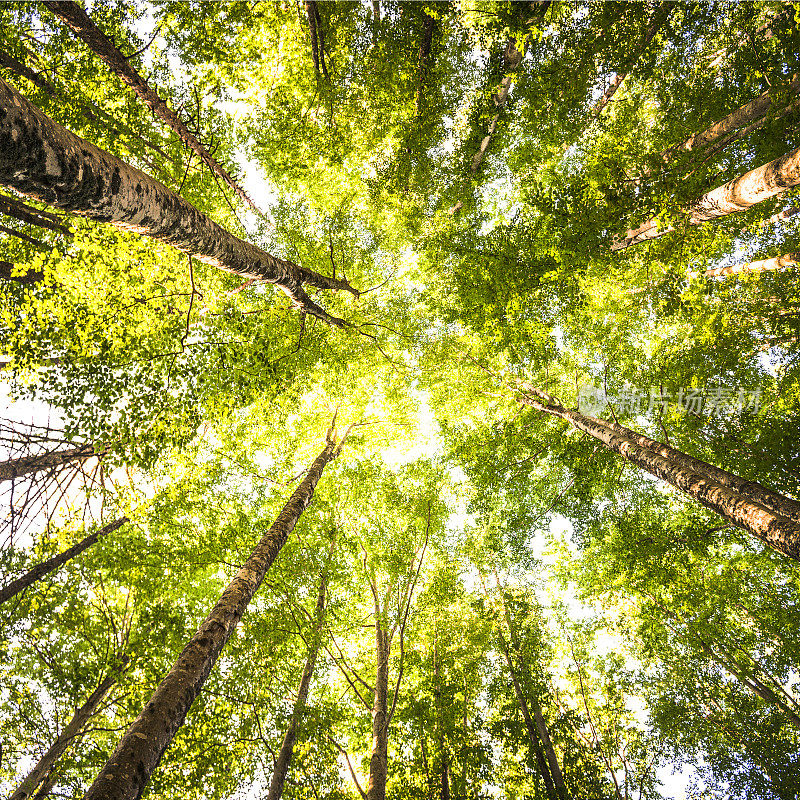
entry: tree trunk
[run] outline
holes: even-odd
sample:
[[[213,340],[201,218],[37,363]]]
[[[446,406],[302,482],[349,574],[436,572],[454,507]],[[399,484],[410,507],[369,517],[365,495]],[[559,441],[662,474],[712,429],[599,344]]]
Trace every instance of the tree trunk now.
[[[755,273],[792,267],[800,263],[800,252],[794,252],[767,259],[751,262],[744,264],[740,264],[706,270],[703,274],[706,277],[715,277],[751,273]],[[699,273],[691,273],[691,275],[696,275]]]
[[[0,80],[0,181],[21,193],[46,203],[162,241],[203,262],[245,278],[273,283],[284,291],[298,309],[340,327],[346,323],[330,316],[308,297],[303,288],[304,283],[320,288],[336,290],[343,289],[357,296],[358,292],[344,280],[332,279],[302,268],[292,262],[280,259],[234,236],[182,198],[154,179],[76,136],[54,122],[4,82]]]
[[[44,273],[40,270],[30,270],[18,275],[12,274],[16,266],[12,263],[0,259],[0,279],[28,285],[33,285],[42,281],[44,277]],[[2,480],[2,462],[0,462],[0,480]]]
[[[440,800],[449,800],[450,795],[449,780],[449,768],[444,730],[441,691],[440,661],[438,654],[438,632],[435,628],[434,633],[434,676],[435,680],[434,691],[434,699],[436,714],[436,728],[438,744],[440,755]]]
[[[648,27],[643,33],[629,61],[629,66],[615,74],[608,87],[593,109],[591,115],[592,119],[597,118],[602,112],[633,68],[640,57],[667,19],[674,3],[668,0],[664,0],[655,10],[651,16]]]
[[[526,37],[523,44],[521,53],[517,48],[517,41],[512,38],[507,42],[503,56],[503,69],[505,74],[492,97],[495,106],[497,110],[490,123],[487,132],[473,158],[470,168],[470,176],[474,178],[477,174],[496,132],[502,110],[506,104],[511,87],[514,81],[514,75],[521,65],[531,37]],[[551,3],[546,0],[537,4],[535,17],[529,21],[531,25],[536,19],[543,19]],[[448,212],[452,216],[463,207],[463,203],[460,199]]]
[[[735,110],[725,117],[704,130],[694,134],[682,142],[667,149],[659,154],[658,159],[666,164],[681,152],[687,152],[703,148],[719,139],[759,120],[767,114],[772,106],[770,91],[766,91],[758,97]],[[796,74],[789,83],[788,88],[789,93],[795,95],[800,93],[800,78]],[[800,99],[789,104],[781,113],[787,113],[800,105]],[[643,170],[641,174],[645,176],[652,174],[652,170]]]
[[[531,717],[526,700],[514,668],[513,663],[508,645],[501,633],[500,637],[518,704],[524,720],[528,734],[530,743],[534,753],[539,771],[543,779],[548,797],[552,800],[558,800],[559,797],[546,759],[542,748],[537,727]]]
[[[388,710],[389,646],[388,633],[382,628],[379,608],[376,602],[375,634],[376,678],[373,709],[372,744],[369,778],[366,795],[367,800],[385,800],[388,763]]]
[[[622,426],[593,418],[576,410],[566,409],[544,392],[526,384],[526,388],[544,402],[522,395],[521,402],[546,413],[566,420],[574,427],[593,437],[634,465],[667,482],[735,525],[744,529],[774,549],[796,560],[800,560],[800,524],[797,520],[798,501],[776,493],[632,431]]]
[[[56,761],[66,750],[70,744],[81,731],[89,720],[95,713],[101,701],[118,679],[119,673],[110,673],[97,687],[82,706],[78,708],[70,721],[50,747],[8,800],[28,800],[39,785],[51,775]]]
[[[85,460],[102,455],[104,451],[98,451],[91,445],[84,445],[80,447],[67,450],[54,451],[34,456],[29,456],[0,462],[0,482],[12,480],[25,475],[53,468],[59,468],[68,464]]]
[[[257,211],[255,204],[233,178],[211,155],[196,137],[189,131],[188,127],[136,70],[125,56],[117,49],[112,41],[101,31],[78,3],[71,0],[51,0],[46,7],[62,20],[124,83],[130,87],[152,112],[174,131],[185,145],[196,153],[204,164],[231,188],[240,199]]]
[[[316,486],[327,464],[339,454],[344,440],[337,444],[332,428],[328,433],[326,446],[313,463],[305,477],[295,490],[274,523],[262,538],[244,565],[238,572],[135,721],[130,726],[110,758],[86,793],[85,800],[138,800],[155,768],[181,725],[216,661],[266,574],[300,517],[311,501]]]
[[[0,225],[0,232],[17,238],[43,251],[48,251],[52,249],[48,244],[19,230],[4,225]]]
[[[318,44],[317,23],[314,3],[309,0],[305,0],[304,5],[308,22],[312,51],[312,55],[315,71],[320,74],[320,64]]]
[[[746,210],[758,203],[773,197],[800,183],[800,147],[793,151],[753,170],[705,194],[689,207],[687,221],[688,225],[696,225],[734,213]],[[658,218],[652,218],[636,229],[628,230],[625,235],[611,245],[611,251],[623,249],[635,244],[657,238],[676,229],[672,226],[658,229]]]
[[[122,517],[114,522],[94,532],[66,550],[38,564],[22,576],[0,590],[0,603],[7,601],[44,576],[54,571],[98,541],[102,537],[117,530],[124,524],[129,521],[127,517]]]
[[[275,766],[267,796],[267,800],[277,800],[281,797],[285,781],[293,754],[293,749],[296,738],[298,725],[306,704],[310,686],[320,646],[321,629],[325,614],[325,599],[327,587],[327,574],[324,573],[321,580],[317,600],[312,645],[307,657],[302,674],[294,707],[281,747],[275,762]]]

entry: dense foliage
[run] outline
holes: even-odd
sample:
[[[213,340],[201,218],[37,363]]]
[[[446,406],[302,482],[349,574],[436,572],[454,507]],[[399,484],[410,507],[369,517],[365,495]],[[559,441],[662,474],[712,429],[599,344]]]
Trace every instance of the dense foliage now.
[[[145,798],[267,798],[287,729],[295,735],[284,798],[613,800],[675,798],[797,800],[800,783],[800,565],[727,517],[655,477],[536,401],[615,423],[790,498],[800,497],[800,174],[762,201],[700,225],[691,217],[705,194],[800,147],[800,3],[754,1],[655,2],[544,1],[214,2],[92,0],[82,5],[97,26],[254,202],[247,205],[57,14],[58,3],[11,2],[0,4],[0,78],[57,123],[164,184],[232,234],[302,269],[350,282],[357,293],[304,288],[342,327],[307,314],[269,282],[249,280],[130,230],[51,206],[6,187],[0,194],[0,388],[9,405],[0,423],[1,562],[5,585],[122,515],[129,521],[0,605],[0,789],[12,793],[60,736],[66,744],[26,796],[81,797],[320,452],[332,419],[349,433],[147,784]],[[659,235],[622,249],[616,243],[649,220]],[[0,151],[0,184],[14,186],[14,168]],[[75,714],[95,693],[99,699],[74,730]],[[756,104],[762,111],[727,122],[730,113]]]

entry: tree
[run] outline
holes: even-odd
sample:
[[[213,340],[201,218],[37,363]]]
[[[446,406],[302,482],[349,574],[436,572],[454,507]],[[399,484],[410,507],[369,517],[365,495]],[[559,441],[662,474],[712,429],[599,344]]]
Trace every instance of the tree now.
[[[346,290],[358,294],[345,280],[328,278],[273,256],[235,237],[153,179],[83,141],[54,123],[26,101],[4,82],[0,87],[0,103],[5,110],[2,136],[4,157],[0,170],[3,182],[22,193],[69,210],[163,241],[195,258],[248,279],[268,281],[283,289],[299,309],[337,325],[345,325],[342,321],[331,317],[309,298],[301,286],[305,283],[322,288]],[[27,164],[24,173],[17,168],[20,163]],[[40,158],[45,153],[51,154],[50,161]]]
[[[310,502],[316,486],[326,465],[338,456],[347,434],[338,442],[332,425],[326,436],[326,446],[314,462],[278,517],[224,593],[139,716],[130,727],[88,792],[87,797],[110,797],[134,797],[139,796],[204,683],[209,673],[271,565],[303,512]]]
[[[90,534],[68,549],[38,564],[18,578],[12,581],[0,590],[0,603],[7,601],[44,576],[56,570],[71,559],[83,552],[102,537],[117,530],[123,525],[129,521],[127,517],[123,517]]]
[[[800,183],[800,150],[796,150],[767,164],[752,170],[704,195],[690,206],[687,221],[689,225],[697,225],[729,214],[743,211],[758,203],[777,195]],[[623,249],[640,242],[659,237],[675,229],[673,227],[659,228],[657,219],[650,219],[634,230],[630,230],[610,247],[614,250]]]

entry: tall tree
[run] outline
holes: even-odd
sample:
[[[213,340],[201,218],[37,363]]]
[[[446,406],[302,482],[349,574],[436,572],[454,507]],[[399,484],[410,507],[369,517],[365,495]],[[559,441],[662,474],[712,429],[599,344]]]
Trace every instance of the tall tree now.
[[[698,225],[730,214],[744,211],[756,204],[780,194],[800,183],[800,148],[744,174],[708,192],[691,204],[687,212],[686,222],[690,225]],[[635,229],[631,229],[611,245],[611,250],[624,249],[632,245],[657,238],[675,230],[675,226],[668,225],[660,229],[658,218],[652,218]]]
[[[634,432],[615,423],[609,423],[564,407],[545,392],[526,383],[525,387],[534,397],[522,392],[520,402],[548,414],[564,419],[576,428],[588,434],[635,465],[666,481],[738,526],[743,528],[776,550],[792,558],[800,560],[800,503],[673,449]]]
[[[187,147],[191,148],[216,176],[221,178],[236,194],[242,201],[255,208],[253,202],[230,174],[214,158],[180,118],[136,70],[131,63],[115,46],[113,42],[102,32],[78,3],[71,0],[59,0],[48,5],[49,10],[58,16],[103,62],[107,64],[118,77],[136,93],[152,112],[174,130]]]
[[[328,577],[324,572],[320,581],[314,618],[314,626],[310,633],[309,650],[303,669],[290,719],[275,761],[275,765],[266,800],[278,800],[282,795],[284,786],[291,762],[300,722],[307,703],[308,695],[317,659],[321,646],[322,630],[325,618]]]
[[[80,706],[54,742],[29,773],[17,789],[10,795],[9,800],[28,800],[38,788],[37,797],[46,796],[50,790],[46,786],[48,778],[53,772],[57,761],[79,735],[87,723],[95,714],[102,701],[119,679],[120,673],[124,671],[128,661],[126,657],[117,671],[112,671],[101,681],[82,706]]]
[[[327,464],[338,456],[346,438],[347,432],[337,441],[335,428],[331,425],[326,436],[326,446],[315,460],[273,524],[263,537],[186,647],[138,717],[130,726],[115,750],[87,792],[86,798],[138,798],[200,691],[223,648],[233,633],[249,603],[300,517],[311,501],[317,484]]]
[[[306,294],[302,284],[337,290],[342,289],[358,295],[346,280],[329,278],[272,255],[232,235],[170,190],[145,174],[84,141],[52,121],[3,81],[0,85],[0,108],[4,109],[0,134],[0,181],[22,193],[73,212],[163,241],[190,256],[223,270],[236,273],[247,279],[274,283],[286,293],[299,310],[339,326],[345,322],[329,315]]]

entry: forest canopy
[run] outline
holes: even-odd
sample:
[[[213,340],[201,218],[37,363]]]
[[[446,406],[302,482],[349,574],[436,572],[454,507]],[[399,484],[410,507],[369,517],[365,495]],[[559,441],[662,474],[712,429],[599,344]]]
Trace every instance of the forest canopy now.
[[[758,1],[434,0],[49,1],[0,3],[0,391],[7,404],[0,421],[0,788],[12,800],[33,798],[267,800],[798,800],[800,772],[800,3]]]

